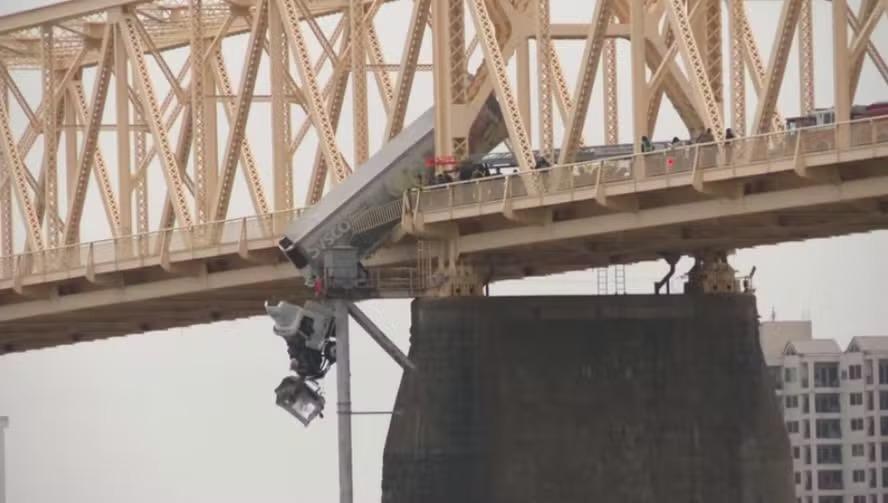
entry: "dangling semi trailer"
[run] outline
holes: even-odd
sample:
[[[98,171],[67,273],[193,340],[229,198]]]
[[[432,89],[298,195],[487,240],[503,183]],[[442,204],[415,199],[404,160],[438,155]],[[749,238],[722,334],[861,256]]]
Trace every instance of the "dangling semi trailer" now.
[[[366,272],[360,262],[378,249],[400,222],[403,193],[429,179],[426,161],[434,156],[435,111],[432,107],[389,142],[345,180],[334,187],[314,206],[304,211],[277,243],[290,262],[300,270],[307,284],[315,287],[318,298],[300,307],[286,302],[266,303],[266,310],[274,322],[274,332],[285,340],[294,376],[286,377],[276,389],[276,403],[306,425],[323,411],[324,401],[318,382],[338,359],[334,304],[326,299],[343,298],[354,300],[373,296],[374,286],[361,281]],[[498,102],[490,96],[470,129],[468,140],[470,154],[487,154],[508,137]],[[382,346],[401,361],[408,359],[376,328],[362,322],[363,327],[377,339],[388,341]],[[348,310],[361,314],[352,302]]]
[[[315,205],[307,210],[293,223],[279,242],[279,246],[292,264],[301,271],[307,282],[323,276],[324,251],[336,247],[348,247],[356,249],[358,260],[364,259],[381,246],[400,220],[403,194],[426,179],[427,172],[426,161],[434,155],[435,109],[430,108],[357,169],[345,180],[334,187]],[[468,143],[471,155],[488,153],[507,138],[507,130],[497,101],[491,96],[470,129]]]

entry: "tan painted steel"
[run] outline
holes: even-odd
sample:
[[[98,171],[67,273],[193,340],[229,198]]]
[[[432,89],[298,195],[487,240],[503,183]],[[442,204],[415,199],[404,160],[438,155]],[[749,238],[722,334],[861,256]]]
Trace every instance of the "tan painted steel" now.
[[[431,273],[425,260],[442,250],[494,278],[509,278],[635,262],[668,251],[688,251],[704,247],[730,248],[883,228],[886,220],[888,137],[885,121],[849,121],[864,62],[870,60],[887,83],[888,69],[872,34],[888,16],[885,0],[864,0],[855,13],[844,0],[832,0],[832,37],[812,36],[812,0],[784,1],[770,54],[762,54],[740,0],[597,0],[586,22],[552,22],[550,0],[413,0],[406,38],[395,56],[384,50],[375,24],[391,0],[70,0],[0,18],[0,353],[259,314],[266,296],[308,296],[292,268],[281,262],[274,240],[303,207],[312,204],[374,152],[367,124],[379,124],[384,140],[392,139],[408,122],[408,102],[435,96],[437,154],[461,157],[470,151],[468,128],[491,92],[501,103],[520,174],[426,190],[405,199],[402,230],[370,261],[390,296],[413,296]],[[571,164],[591,118],[601,117],[606,144],[619,142],[617,44],[628,44],[632,78],[622,94],[631,98],[633,141],[654,134],[664,96],[675,108],[692,139],[709,127],[717,144],[595,163]],[[834,97],[838,126],[788,133],[777,105],[792,42],[798,37],[802,111],[814,109],[814,66],[827,64],[836,81]],[[576,83],[565,78],[561,40],[584,42]],[[231,201],[235,184],[243,183],[254,217],[234,218]],[[271,102],[271,127],[250,131],[251,112],[262,101]],[[311,132],[320,139],[304,172],[293,160],[307,149]],[[351,81],[352,128],[346,131],[339,121]],[[590,96],[600,67],[605,98],[599,111]],[[834,61],[814,61],[814,45],[832,43]],[[98,223],[107,227],[109,240],[90,242],[83,238]],[[415,83],[417,71],[433,71],[434,87],[425,90]],[[535,172],[533,147],[557,167]],[[433,62],[419,60],[424,36],[430,30]],[[375,83],[385,119],[368,111]],[[262,60],[268,61],[267,90],[257,85]],[[246,40],[239,49],[223,44],[239,34]],[[271,166],[260,167],[257,152],[268,151]],[[722,145],[726,126],[741,138]],[[757,97],[752,118],[745,115],[749,96]],[[91,197],[102,210],[84,217]],[[149,177],[162,177],[162,187],[149,190]],[[722,57],[722,39],[730,38],[730,57]],[[515,80],[506,71],[514,58],[519,75]],[[726,64],[730,88],[721,89]],[[242,66],[233,81],[228,65]],[[727,11],[728,27],[721,27],[722,9]]]

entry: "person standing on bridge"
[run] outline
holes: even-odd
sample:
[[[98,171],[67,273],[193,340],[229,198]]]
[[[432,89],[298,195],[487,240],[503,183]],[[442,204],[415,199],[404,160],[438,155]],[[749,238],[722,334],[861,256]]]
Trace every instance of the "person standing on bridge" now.
[[[699,167],[705,169],[716,165],[715,158],[717,151],[717,147],[711,144],[715,141],[711,128],[707,128],[704,133],[697,138],[696,143],[703,144],[697,147],[699,154]]]
[[[725,132],[725,151],[726,163],[732,163],[732,152],[733,148],[732,141],[735,137],[735,135],[732,128],[727,128]]]
[[[641,152],[644,153],[653,152],[654,148],[648,136],[642,136],[641,139]]]

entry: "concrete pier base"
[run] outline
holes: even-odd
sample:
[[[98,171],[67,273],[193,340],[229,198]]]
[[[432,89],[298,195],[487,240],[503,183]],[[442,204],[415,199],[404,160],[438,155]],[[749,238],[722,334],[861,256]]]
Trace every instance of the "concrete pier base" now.
[[[417,364],[417,373],[405,373],[394,407],[403,412],[393,416],[385,447],[382,489],[382,503],[711,503],[786,503],[794,500],[789,444],[759,346],[757,314],[753,297],[738,295],[709,296],[509,297],[429,299],[414,300],[410,358]]]

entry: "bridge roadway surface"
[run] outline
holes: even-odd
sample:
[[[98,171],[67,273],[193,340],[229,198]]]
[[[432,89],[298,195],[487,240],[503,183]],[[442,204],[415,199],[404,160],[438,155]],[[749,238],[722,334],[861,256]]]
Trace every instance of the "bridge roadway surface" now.
[[[686,253],[703,248],[730,249],[840,235],[888,228],[888,116],[823,127],[738,139],[721,151],[714,145],[698,145],[634,156],[576,163],[532,172],[430,187],[405,196],[401,229],[388,245],[366,263],[385,287],[384,297],[414,297],[420,292],[416,236],[456,237],[460,256],[488,267],[494,281],[586,269],[612,263],[632,263],[659,257],[662,252]],[[284,262],[276,247],[277,238],[300,210],[285,213],[237,219],[192,229],[177,229],[0,259],[0,350],[7,353],[263,314],[263,302],[270,298],[298,300],[311,295],[290,264]]]

